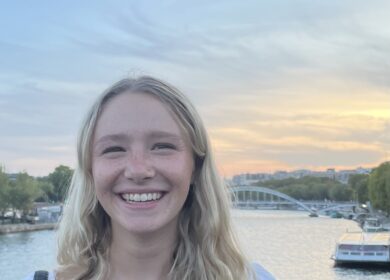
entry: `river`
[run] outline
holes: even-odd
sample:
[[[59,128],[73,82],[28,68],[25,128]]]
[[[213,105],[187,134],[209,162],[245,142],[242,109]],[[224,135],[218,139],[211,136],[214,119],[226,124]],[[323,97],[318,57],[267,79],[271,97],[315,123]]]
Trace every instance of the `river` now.
[[[390,269],[363,269],[334,267],[330,257],[334,249],[335,242],[341,234],[347,230],[358,230],[356,223],[352,221],[341,219],[333,219],[326,217],[310,218],[306,212],[277,211],[233,210],[234,224],[237,229],[239,238],[245,251],[252,261],[257,261],[274,274],[277,279],[300,280],[329,280],[333,279],[342,280],[379,280],[390,279]],[[55,265],[55,231],[38,231],[34,232],[0,235],[0,280],[21,280],[32,271],[39,269],[52,269]]]

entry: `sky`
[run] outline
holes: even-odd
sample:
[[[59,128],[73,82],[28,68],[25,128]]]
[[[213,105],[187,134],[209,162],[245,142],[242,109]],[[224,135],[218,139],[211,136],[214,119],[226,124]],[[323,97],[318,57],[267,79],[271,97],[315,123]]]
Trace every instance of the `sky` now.
[[[53,1],[3,1],[0,10],[0,163],[8,173],[25,171],[34,176],[46,176],[59,164],[76,167],[76,139],[80,124],[93,100],[115,81],[128,76],[151,75],[167,81],[182,90],[194,103],[204,120],[210,136],[219,170],[226,177],[241,173],[269,172],[301,169],[324,170],[328,168],[351,169],[358,167],[374,167],[390,158],[390,16],[390,1],[341,0],[206,1],[202,0],[192,1]]]

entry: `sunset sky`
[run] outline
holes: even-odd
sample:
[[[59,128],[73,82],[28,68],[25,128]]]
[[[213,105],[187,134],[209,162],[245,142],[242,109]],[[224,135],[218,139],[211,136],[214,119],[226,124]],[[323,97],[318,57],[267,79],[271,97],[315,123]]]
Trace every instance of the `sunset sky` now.
[[[0,162],[8,173],[24,171],[36,176],[46,175],[61,163],[75,168],[75,143],[80,122],[93,100],[109,85],[123,77],[146,74],[161,78],[179,87],[197,106],[208,128],[219,168],[223,177],[245,172],[273,172],[277,170],[311,169],[322,170],[329,168],[348,169],[359,167],[373,167],[390,158],[390,1],[329,0],[325,1],[302,0],[242,1],[124,1],[56,1],[5,1],[0,8]]]

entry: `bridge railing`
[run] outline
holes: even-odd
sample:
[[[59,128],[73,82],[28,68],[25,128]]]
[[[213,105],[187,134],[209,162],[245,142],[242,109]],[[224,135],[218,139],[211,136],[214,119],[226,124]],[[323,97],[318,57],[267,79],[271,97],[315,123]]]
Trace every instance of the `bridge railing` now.
[[[230,191],[232,195],[232,202],[235,207],[258,207],[264,205],[268,206],[273,205],[295,205],[300,208],[311,213],[315,214],[328,210],[337,209],[341,208],[358,206],[357,202],[346,202],[322,201],[300,201],[280,192],[268,188],[257,186],[237,186],[235,187],[231,187]]]

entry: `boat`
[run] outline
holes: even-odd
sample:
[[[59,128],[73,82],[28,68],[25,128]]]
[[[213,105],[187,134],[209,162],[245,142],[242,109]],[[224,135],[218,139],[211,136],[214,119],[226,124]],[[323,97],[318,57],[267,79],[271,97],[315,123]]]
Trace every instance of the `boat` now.
[[[330,217],[333,218],[338,218],[336,219],[343,218],[343,216],[340,212],[336,211],[334,211],[330,213]]]
[[[380,232],[387,231],[387,228],[384,227],[378,218],[369,218],[365,219],[362,225],[362,228],[364,232]]]
[[[390,265],[390,232],[348,232],[343,234],[336,244],[335,254],[332,257],[337,265],[342,264],[383,264]]]

